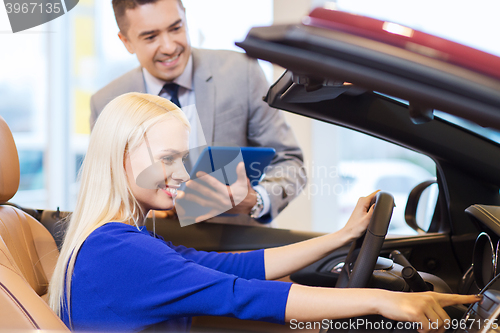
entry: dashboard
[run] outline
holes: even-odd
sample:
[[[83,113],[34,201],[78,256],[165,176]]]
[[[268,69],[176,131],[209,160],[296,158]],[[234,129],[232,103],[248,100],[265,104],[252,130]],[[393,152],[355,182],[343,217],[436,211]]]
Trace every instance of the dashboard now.
[[[480,233],[477,237],[474,245],[472,266],[467,272],[462,279],[462,293],[470,293],[474,291],[480,290],[479,294],[483,295],[483,300],[469,307],[461,321],[457,322],[457,327],[453,327],[456,333],[463,333],[461,332],[473,333],[500,332],[499,322],[500,310],[500,268],[497,263],[500,258],[500,207],[496,206],[474,205],[467,208],[466,212],[472,217],[474,221],[486,227],[487,231]]]
[[[494,278],[497,273],[497,262],[500,242],[498,241],[494,242],[488,233],[483,232],[478,235],[475,243],[473,255],[473,261],[472,265],[474,281],[479,289],[484,289],[487,284]]]

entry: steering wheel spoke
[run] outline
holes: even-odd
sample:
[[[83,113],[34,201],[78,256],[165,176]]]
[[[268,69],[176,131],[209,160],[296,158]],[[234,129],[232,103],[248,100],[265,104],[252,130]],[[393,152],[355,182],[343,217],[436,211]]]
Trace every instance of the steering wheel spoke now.
[[[337,282],[336,287],[343,288],[363,288],[367,286],[374,269],[388,229],[394,207],[394,198],[390,193],[380,192],[375,196],[375,205],[373,214],[366,232],[363,236],[354,241],[346,258],[344,266]]]

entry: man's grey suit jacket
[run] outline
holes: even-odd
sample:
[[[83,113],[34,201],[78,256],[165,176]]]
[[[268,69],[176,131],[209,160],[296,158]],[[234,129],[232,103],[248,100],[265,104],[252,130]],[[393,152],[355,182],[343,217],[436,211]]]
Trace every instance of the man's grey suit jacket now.
[[[305,170],[303,170],[303,156],[290,127],[285,121],[282,112],[269,107],[261,98],[267,94],[268,84],[258,63],[245,55],[232,51],[193,49],[193,80],[196,102],[196,106],[207,143],[214,142],[225,142],[241,146],[250,146],[273,147],[277,153],[260,184],[268,191],[271,201],[271,217],[273,218],[283,210],[294,197],[298,195],[306,182]],[[107,103],[119,95],[130,92],[147,92],[141,66],[116,79],[93,95],[91,99],[91,115],[90,122],[92,127],[98,116]]]

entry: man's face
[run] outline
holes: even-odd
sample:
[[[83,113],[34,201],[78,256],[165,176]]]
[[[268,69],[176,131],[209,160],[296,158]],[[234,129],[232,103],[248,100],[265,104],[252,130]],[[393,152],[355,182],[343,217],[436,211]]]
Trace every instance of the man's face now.
[[[183,73],[189,59],[191,48],[188,36],[184,10],[179,5],[178,0],[161,0],[155,3],[147,4],[138,6],[134,9],[126,11],[125,18],[128,23],[128,30],[124,33],[120,32],[118,35],[130,53],[135,53],[141,65],[152,75],[159,79],[166,81],[172,81]]]

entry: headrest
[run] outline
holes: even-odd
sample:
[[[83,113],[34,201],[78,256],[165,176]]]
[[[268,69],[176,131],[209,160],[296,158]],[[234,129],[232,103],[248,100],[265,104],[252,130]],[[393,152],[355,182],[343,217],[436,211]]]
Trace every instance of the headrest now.
[[[0,204],[4,203],[10,200],[18,190],[20,175],[19,160],[17,151],[12,134],[4,119],[0,115]]]

